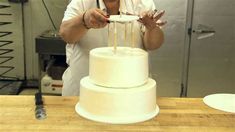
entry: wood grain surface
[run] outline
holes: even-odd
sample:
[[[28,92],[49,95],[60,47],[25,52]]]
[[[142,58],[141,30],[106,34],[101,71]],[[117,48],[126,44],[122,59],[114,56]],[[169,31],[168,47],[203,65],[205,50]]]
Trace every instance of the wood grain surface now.
[[[203,103],[201,98],[158,98],[157,102],[160,108],[160,114],[154,118],[150,120],[144,122],[132,124],[124,125],[114,125],[102,123],[94,122],[83,118],[76,113],[74,108],[76,103],[78,102],[78,97],[45,96],[44,97],[45,106],[47,113],[47,118],[43,120],[36,120],[35,118],[34,111],[35,107],[34,102],[34,96],[0,96],[0,132],[17,131],[17,132],[24,131],[24,132],[31,131],[57,131],[70,132],[74,131],[85,132],[155,132],[159,131],[166,132],[172,131],[177,132],[191,132],[189,131],[198,132],[223,132],[235,132],[235,114],[224,112],[210,108]]]

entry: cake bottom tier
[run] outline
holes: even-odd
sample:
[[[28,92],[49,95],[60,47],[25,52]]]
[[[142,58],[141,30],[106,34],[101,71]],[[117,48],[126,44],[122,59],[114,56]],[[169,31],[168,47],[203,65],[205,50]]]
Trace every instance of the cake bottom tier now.
[[[140,122],[148,120],[154,117],[159,113],[159,109],[156,103],[156,82],[152,79],[148,79],[147,83],[138,87],[121,89],[115,89],[104,87],[98,86],[91,83],[89,77],[86,77],[81,80],[80,85],[80,97],[79,101],[75,107],[76,112],[83,117],[91,120],[101,122],[115,124],[126,124]]]

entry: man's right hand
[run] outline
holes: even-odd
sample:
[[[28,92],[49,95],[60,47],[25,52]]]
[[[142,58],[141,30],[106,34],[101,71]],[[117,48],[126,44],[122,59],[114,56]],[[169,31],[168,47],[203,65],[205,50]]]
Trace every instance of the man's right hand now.
[[[103,11],[99,9],[95,8],[91,9],[90,9],[86,11],[83,17],[84,17],[84,24],[89,28],[102,28],[104,27],[109,23],[108,18],[109,16]]]

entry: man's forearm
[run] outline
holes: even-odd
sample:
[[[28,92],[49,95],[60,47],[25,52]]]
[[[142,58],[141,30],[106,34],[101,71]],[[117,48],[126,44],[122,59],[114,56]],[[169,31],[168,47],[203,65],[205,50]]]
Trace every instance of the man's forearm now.
[[[163,31],[158,27],[153,28],[155,29],[147,29],[147,27],[144,35],[144,45],[146,50],[152,50],[156,49],[160,47],[164,41],[164,36]]]
[[[68,43],[73,44],[79,41],[82,37],[88,30],[84,25],[83,23],[83,19],[82,15],[80,16],[78,16],[71,19],[67,21],[62,22],[61,26],[60,27],[60,34],[64,41]]]

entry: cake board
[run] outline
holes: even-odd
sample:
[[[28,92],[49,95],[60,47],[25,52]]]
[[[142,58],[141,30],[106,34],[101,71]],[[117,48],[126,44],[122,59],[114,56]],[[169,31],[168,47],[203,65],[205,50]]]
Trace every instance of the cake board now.
[[[203,102],[208,106],[212,108],[226,112],[228,112],[235,113],[235,94],[221,93],[216,93],[218,94],[214,94],[208,95],[203,98]]]

